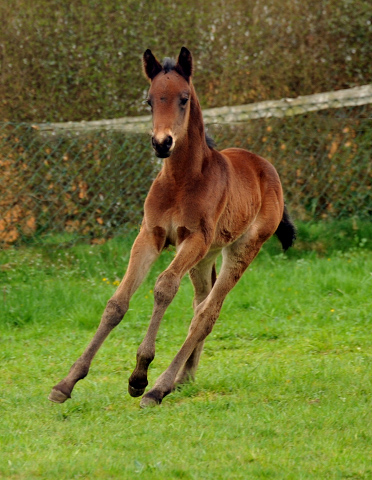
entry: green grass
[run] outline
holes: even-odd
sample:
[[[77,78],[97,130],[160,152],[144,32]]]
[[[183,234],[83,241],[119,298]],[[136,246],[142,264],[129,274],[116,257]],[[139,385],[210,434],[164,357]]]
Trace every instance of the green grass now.
[[[0,478],[13,479],[179,479],[372,479],[372,376],[371,311],[372,259],[366,242],[353,241],[354,248],[339,251],[323,249],[326,255],[320,256],[314,252],[295,250],[286,256],[279,254],[274,241],[267,245],[225,302],[220,318],[206,343],[196,382],[166,397],[159,408],[140,410],[138,399],[132,399],[126,392],[128,378],[134,365],[136,350],[145,333],[152,307],[152,290],[155,278],[173,257],[173,252],[165,252],[133,299],[130,311],[107,340],[95,359],[88,377],[76,386],[72,399],[62,405],[52,404],[47,399],[51,387],[63,377],[91,338],[106,302],[115,289],[113,283],[121,278],[128,258],[130,241],[116,239],[102,246],[79,246],[63,251],[32,248],[7,250],[0,253],[0,366]],[[168,365],[185,337],[191,316],[192,287],[186,277],[175,300],[166,313],[158,336],[156,357],[150,369],[150,386]]]

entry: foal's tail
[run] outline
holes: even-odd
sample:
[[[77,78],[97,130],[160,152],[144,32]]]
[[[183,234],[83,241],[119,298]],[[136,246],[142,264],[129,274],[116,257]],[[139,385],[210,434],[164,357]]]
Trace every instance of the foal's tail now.
[[[291,219],[287,210],[286,206],[284,206],[284,210],[282,219],[275,233],[282,245],[283,250],[285,251],[293,245],[296,238],[296,229]]]

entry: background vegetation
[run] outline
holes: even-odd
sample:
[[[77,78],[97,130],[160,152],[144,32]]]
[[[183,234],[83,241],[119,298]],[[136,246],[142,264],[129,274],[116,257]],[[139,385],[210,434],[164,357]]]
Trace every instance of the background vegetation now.
[[[196,66],[194,79],[203,107],[230,105],[295,96],[361,85],[372,81],[372,9],[370,0],[236,0],[125,0],[74,0],[66,3],[55,0],[3,0],[0,4],[1,29],[0,34],[0,120],[37,122],[111,118],[142,113],[146,86],[140,67],[142,52],[149,47],[160,57],[177,55],[181,46],[186,45],[194,54]]]

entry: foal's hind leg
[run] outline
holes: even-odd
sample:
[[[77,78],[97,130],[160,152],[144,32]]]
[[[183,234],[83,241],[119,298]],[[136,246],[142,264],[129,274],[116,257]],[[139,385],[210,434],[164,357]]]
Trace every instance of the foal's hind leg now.
[[[142,407],[159,404],[166,395],[172,391],[177,374],[198,345],[203,342],[212,329],[219,315],[224,300],[229,291],[233,288],[241,277],[247,267],[256,256],[264,242],[270,235],[254,239],[245,243],[243,237],[235,244],[225,248],[223,254],[223,262],[220,274],[215,284],[210,293],[207,297],[197,309],[191,324],[187,338],[179,351],[167,369],[157,380],[153,388],[143,396],[141,403]]]
[[[194,311],[196,311],[199,305],[203,302],[210,292],[216,280],[216,275],[215,258],[219,255],[219,251],[210,254],[197,265],[189,271],[189,275],[194,287],[195,294],[193,304]],[[205,341],[200,341],[193,351],[178,374],[175,381],[175,387],[190,380],[194,380],[196,372]]]
[[[87,375],[92,361],[95,355],[102,344],[113,328],[119,324],[128,309],[130,298],[141,283],[153,263],[158,256],[161,250],[157,244],[157,239],[150,235],[143,229],[138,236],[132,248],[131,255],[127,271],[121,283],[111,299],[109,300],[105,309],[99,326],[92,340],[84,352],[80,357],[72,366],[67,376],[53,388],[49,396],[49,400],[58,403],[62,403],[66,400],[71,397],[71,393],[76,383]]]

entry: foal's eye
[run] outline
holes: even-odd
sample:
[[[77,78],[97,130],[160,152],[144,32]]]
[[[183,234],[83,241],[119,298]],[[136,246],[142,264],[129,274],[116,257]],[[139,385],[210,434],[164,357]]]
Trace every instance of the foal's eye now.
[[[147,103],[151,108],[152,105],[151,100],[149,98],[144,102]]]
[[[181,104],[181,106],[185,106],[187,103],[189,99],[188,97],[182,97],[180,102]]]

